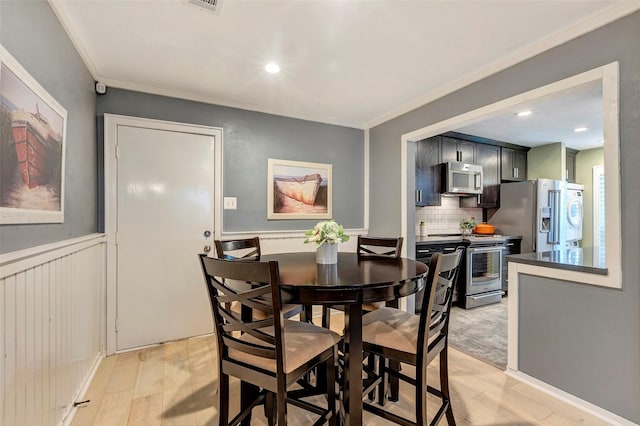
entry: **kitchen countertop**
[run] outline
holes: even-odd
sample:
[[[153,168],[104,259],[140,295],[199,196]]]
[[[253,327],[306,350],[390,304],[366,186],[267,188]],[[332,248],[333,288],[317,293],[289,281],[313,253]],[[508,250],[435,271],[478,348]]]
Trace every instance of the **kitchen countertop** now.
[[[596,248],[570,248],[567,249],[545,252],[510,255],[506,256],[506,261],[511,262],[520,263],[557,269],[562,269],[602,275],[607,275],[608,271],[604,262],[604,252]]]
[[[425,236],[427,237],[420,236],[416,236],[416,244],[428,244],[451,243],[464,243],[470,241],[464,236]],[[506,240],[522,239],[522,236],[515,236],[495,235],[496,238],[500,238]],[[486,241],[491,241],[491,237],[486,237]]]

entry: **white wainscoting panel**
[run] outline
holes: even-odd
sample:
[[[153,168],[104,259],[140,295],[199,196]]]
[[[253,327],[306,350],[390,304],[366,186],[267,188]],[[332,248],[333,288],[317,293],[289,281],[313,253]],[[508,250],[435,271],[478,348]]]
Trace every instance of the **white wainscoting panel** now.
[[[258,232],[253,233],[249,232],[235,233],[230,232],[222,234],[218,239],[225,240],[247,238],[256,236],[260,237],[261,253],[268,254],[292,252],[316,251],[315,243],[304,243],[305,238],[304,229],[300,231]],[[356,252],[357,246],[357,235],[367,235],[367,229],[345,229],[345,234],[349,235],[350,238],[348,242],[340,243],[338,248],[340,252]]]
[[[104,350],[105,338],[105,303],[106,297],[105,264],[105,237],[98,234],[12,253],[0,256],[0,425],[58,425],[72,411],[73,404],[99,361]]]

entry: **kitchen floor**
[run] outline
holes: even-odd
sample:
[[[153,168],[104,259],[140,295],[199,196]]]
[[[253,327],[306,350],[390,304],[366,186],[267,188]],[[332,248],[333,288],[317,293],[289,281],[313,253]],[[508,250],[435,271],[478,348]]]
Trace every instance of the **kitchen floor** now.
[[[506,369],[507,359],[507,298],[503,297],[500,303],[479,307],[467,310],[457,306],[453,306],[449,326],[449,341],[452,346],[472,356],[504,370]]]

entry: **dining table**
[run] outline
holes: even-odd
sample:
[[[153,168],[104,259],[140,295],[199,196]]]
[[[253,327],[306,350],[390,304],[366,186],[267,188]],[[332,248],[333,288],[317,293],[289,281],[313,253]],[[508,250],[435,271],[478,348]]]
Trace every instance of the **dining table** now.
[[[362,374],[363,352],[362,332],[363,314],[363,304],[378,302],[392,302],[421,290],[424,286],[424,281],[428,268],[424,263],[406,258],[371,260],[360,259],[356,253],[339,252],[337,264],[317,264],[315,252],[299,252],[262,255],[260,261],[278,261],[281,293],[284,303],[293,303],[307,306],[314,305],[343,305],[345,310],[344,347],[343,419],[345,426],[363,425],[363,383]]]

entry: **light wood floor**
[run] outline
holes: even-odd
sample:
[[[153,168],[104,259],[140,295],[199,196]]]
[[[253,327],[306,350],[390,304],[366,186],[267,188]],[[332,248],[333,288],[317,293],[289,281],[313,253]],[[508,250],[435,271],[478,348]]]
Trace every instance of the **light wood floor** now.
[[[73,426],[171,425],[190,426],[217,425],[217,380],[216,345],[214,337],[203,337],[169,343],[141,350],[108,357],[103,360],[84,398],[91,402],[79,408],[72,422]],[[544,393],[507,376],[504,372],[454,349],[450,349],[449,359],[453,409],[457,423],[461,425],[607,425],[602,421]],[[396,412],[409,416],[413,408],[411,387],[401,387],[400,403],[390,403]],[[289,407],[291,425],[305,425],[313,422],[307,413],[294,407]],[[232,414],[238,411],[239,381],[231,381]],[[385,425],[389,423],[365,412],[364,425]],[[437,361],[429,369],[429,383],[438,387]],[[252,424],[262,425],[266,423],[261,409],[255,408]],[[435,413],[438,404],[434,400],[427,407]],[[332,319],[332,327],[340,327],[340,321]],[[446,419],[439,424],[446,424]]]

